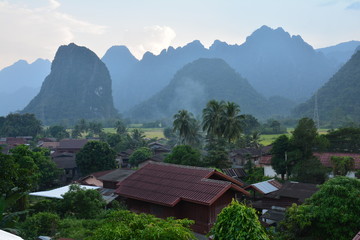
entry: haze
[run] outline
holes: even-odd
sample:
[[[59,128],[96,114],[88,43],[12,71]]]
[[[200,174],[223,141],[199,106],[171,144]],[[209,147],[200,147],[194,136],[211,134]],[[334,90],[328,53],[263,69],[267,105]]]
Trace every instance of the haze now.
[[[352,40],[360,40],[360,1],[348,0],[302,0],[279,0],[275,1],[257,0],[249,1],[229,0],[167,1],[163,0],[149,1],[142,0],[134,1],[127,1],[109,0],[105,1],[87,0],[40,0],[34,1],[16,0],[8,1],[0,0],[0,27],[2,31],[0,42],[0,69],[10,65],[20,59],[24,59],[31,62],[38,58],[53,59],[56,49],[61,45],[73,42],[91,49],[101,57],[110,46],[117,45],[126,45],[136,57],[140,59],[145,51],[149,51],[158,54],[161,50],[170,46],[182,46],[196,39],[200,40],[205,46],[209,46],[214,40],[218,39],[231,44],[242,44],[250,33],[264,24],[273,28],[282,27],[293,35],[301,35],[304,40],[316,48],[324,47]]]

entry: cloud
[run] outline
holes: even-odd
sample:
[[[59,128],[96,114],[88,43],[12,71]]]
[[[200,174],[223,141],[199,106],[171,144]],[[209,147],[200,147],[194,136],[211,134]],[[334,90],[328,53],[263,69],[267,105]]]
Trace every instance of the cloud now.
[[[99,35],[103,34],[108,29],[104,26],[82,21],[64,13],[59,10],[60,4],[57,0],[47,0],[42,6],[34,7],[30,7],[24,4],[12,4],[9,2],[0,1],[0,27],[1,31],[0,46],[0,51],[2,54],[0,61],[0,68],[11,64],[19,59],[34,60],[39,57],[47,58],[51,59],[54,55],[57,48],[61,45],[70,43],[76,39],[76,34]]]
[[[360,2],[358,1],[359,2],[354,2],[346,7],[347,10],[360,10]]]
[[[131,51],[137,58],[141,58],[145,52],[149,51],[155,54],[159,54],[162,50],[170,46],[173,40],[175,39],[176,35],[175,31],[169,26],[164,26],[154,25],[152,26],[148,26],[144,27],[141,31],[131,31],[127,30],[124,35],[124,40],[123,38],[124,43]]]

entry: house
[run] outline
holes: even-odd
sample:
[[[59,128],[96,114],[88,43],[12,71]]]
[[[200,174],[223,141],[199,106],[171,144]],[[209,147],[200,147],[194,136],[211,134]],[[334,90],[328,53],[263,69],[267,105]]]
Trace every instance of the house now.
[[[260,160],[262,156],[267,155],[269,154],[272,147],[273,146],[265,146],[267,147],[257,148],[242,148],[231,151],[229,154],[230,159],[234,167],[241,167],[245,165],[249,160],[251,160],[253,165],[257,165]]]
[[[172,216],[176,218],[187,218],[195,221],[191,228],[196,232],[201,233],[207,233],[213,225],[218,214],[226,206],[230,203],[233,198],[240,199],[250,194],[243,189],[241,183],[230,177],[213,169],[154,162],[150,162],[120,182],[117,186],[116,192],[127,205],[130,210],[134,212],[153,214],[158,217],[163,218]]]
[[[103,181],[99,179],[101,177],[116,170],[117,169],[111,169],[113,170],[109,170],[92,173],[75,181],[74,182],[78,184],[83,185],[94,186],[103,187]]]
[[[117,169],[113,170],[106,174],[99,177],[98,179],[103,182],[103,187],[106,188],[111,189],[115,189],[117,188],[117,184],[135,172],[136,171],[131,169],[127,169],[119,168],[121,169]]]
[[[339,153],[326,152],[322,153],[314,153],[313,155],[317,157],[319,159],[323,166],[330,168],[333,168],[331,161],[331,157],[335,156],[336,157],[351,157],[354,159],[355,167],[354,165],[354,170],[349,172],[347,175],[349,177],[355,178],[356,171],[360,170],[360,154],[356,153]],[[269,177],[273,177],[277,176],[276,171],[272,168],[271,164],[271,160],[272,156],[270,155],[265,155],[267,156],[262,156],[260,162],[259,160],[260,167],[261,165],[264,169],[264,175]],[[329,177],[333,177],[332,173],[330,173]]]
[[[76,154],[71,152],[59,152],[57,151],[51,154],[52,161],[53,160],[58,168],[64,170],[64,174],[61,177],[61,182],[65,183],[69,183],[73,180],[78,178],[78,173],[76,161]]]
[[[227,169],[222,169],[222,172],[227,175],[235,179],[240,182],[244,183],[242,179],[248,176],[248,175],[243,168],[229,168]]]
[[[249,191],[252,190],[254,194],[252,200],[252,206],[257,210],[262,212],[261,220],[268,224],[275,224],[284,219],[285,213],[286,208],[290,207],[294,203],[299,205],[304,203],[306,199],[311,197],[314,193],[318,191],[318,188],[316,184],[312,184],[295,182],[286,182],[282,184],[273,179],[250,185],[244,188]]]
[[[128,168],[130,164],[129,165],[129,160],[130,156],[134,151],[135,150],[128,149],[125,151],[121,151],[123,152],[118,153],[117,158],[117,160],[116,160],[120,167],[124,168]]]
[[[0,138],[0,147],[2,148],[1,152],[5,154],[8,154],[11,149],[17,147],[15,146],[24,145],[28,145],[28,138],[22,137],[4,137]]]
[[[89,140],[87,139],[62,139],[59,143],[59,145],[56,149],[57,152],[62,152],[75,153],[75,154],[79,152]]]
[[[170,149],[164,145],[157,142],[153,142],[148,145],[149,148],[153,151],[154,155],[160,155],[168,153],[172,150]]]

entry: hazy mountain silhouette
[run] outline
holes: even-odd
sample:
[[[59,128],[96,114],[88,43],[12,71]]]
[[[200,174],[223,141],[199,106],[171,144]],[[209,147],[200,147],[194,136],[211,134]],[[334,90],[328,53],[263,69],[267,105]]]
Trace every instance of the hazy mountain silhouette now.
[[[232,45],[216,40],[208,50],[198,40],[194,41],[183,47],[175,48],[170,47],[156,56],[148,52],[139,62],[132,64],[131,70],[122,73],[120,80],[119,74],[113,74],[114,69],[124,68],[108,59],[102,58],[106,64],[114,67],[109,67],[113,80],[114,91],[117,95],[114,100],[116,108],[122,112],[147,99],[167,85],[178,69],[199,58],[220,58],[225,60],[230,66],[247,79],[255,89],[266,97],[277,96],[284,97],[296,101],[305,100],[333,74],[337,71],[339,64],[327,58],[322,54],[317,52],[299,36],[291,36],[281,28],[275,29],[264,26],[257,30],[247,38],[246,42],[241,45]]]
[[[263,97],[249,84],[247,80],[242,77],[222,59],[199,59],[186,65],[180,70],[175,75],[169,84],[162,90],[146,101],[138,105],[124,115],[132,119],[148,121],[163,118],[171,118],[178,110],[185,109],[197,115],[201,113],[207,102],[212,99],[237,102],[240,106],[242,113],[252,114],[260,118],[269,117],[272,113],[268,101]],[[280,110],[281,105],[275,106]]]
[[[6,115],[10,112],[23,109],[29,102],[39,91],[43,80],[50,71],[50,61],[42,59],[37,59],[36,61],[30,64],[24,60],[20,60],[10,66],[0,70],[0,115]]]
[[[360,122],[360,51],[357,51],[345,65],[322,87],[318,91],[317,97],[320,123],[324,124],[328,124],[332,126],[337,126],[347,122]],[[312,117],[315,103],[315,95],[311,99],[295,108],[294,112],[295,116],[305,116]]]
[[[116,113],[113,104],[110,75],[104,63],[97,57],[95,53],[84,47],[80,47],[72,43],[66,46],[59,47],[51,67],[51,72],[45,79],[43,83],[39,94],[23,110],[24,113],[33,113],[46,124],[49,124],[62,122],[67,124],[72,123],[81,118],[88,119],[101,119],[113,117]]]
[[[348,61],[355,52],[355,49],[360,46],[360,41],[350,41],[342,43],[333,46],[322,48],[316,49],[316,51],[323,53],[327,58],[335,60],[339,65],[342,65]]]

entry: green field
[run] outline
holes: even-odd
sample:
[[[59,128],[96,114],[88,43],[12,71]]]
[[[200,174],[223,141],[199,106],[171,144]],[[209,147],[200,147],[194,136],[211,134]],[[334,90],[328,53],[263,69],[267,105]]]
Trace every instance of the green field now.
[[[140,130],[144,132],[145,136],[148,138],[164,138],[163,129],[164,128],[140,128]],[[114,128],[104,128],[104,132],[107,133],[114,133],[116,132]],[[128,128],[128,132],[130,133],[134,128]]]

